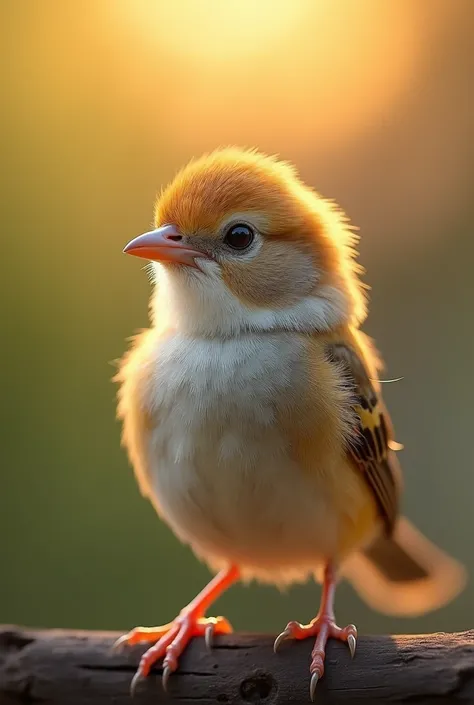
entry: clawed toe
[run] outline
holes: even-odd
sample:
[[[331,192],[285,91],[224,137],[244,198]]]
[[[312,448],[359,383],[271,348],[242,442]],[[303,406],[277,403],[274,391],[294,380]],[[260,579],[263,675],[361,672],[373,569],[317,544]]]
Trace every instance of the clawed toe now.
[[[287,628],[279,634],[275,639],[273,647],[274,653],[278,653],[277,652],[283,642],[292,639],[292,635],[290,630]]]
[[[139,682],[140,682],[145,679],[144,678],[140,671],[137,671],[133,677],[130,686],[130,695],[132,698],[135,696],[137,687]]]
[[[163,668],[162,679],[162,686],[164,691],[167,692],[169,678],[171,674],[173,671],[168,664]]]
[[[356,649],[356,645],[357,643],[356,638],[353,634],[349,634],[347,638],[347,643],[349,647],[351,658],[354,658],[355,653]]]
[[[311,677],[310,686],[310,698],[313,703],[315,699],[316,687],[318,683],[319,679],[319,677],[318,673],[313,673]]]
[[[338,627],[332,614],[323,614],[309,624],[305,625],[295,622],[289,622],[286,628],[276,638],[274,644],[275,653],[284,641],[291,640],[301,640],[310,637],[317,637],[311,654],[312,658],[310,668],[311,677],[310,684],[310,698],[314,702],[317,684],[324,674],[324,667],[327,641],[331,638],[347,643],[352,658],[354,657],[357,641],[357,628],[351,624],[344,628]]]
[[[198,617],[194,614],[184,612],[172,622],[162,627],[152,628],[139,627],[120,637],[112,646],[112,651],[120,651],[127,645],[155,642],[142,656],[139,667],[132,681],[130,691],[133,696],[140,681],[145,679],[152,667],[159,659],[163,658],[162,686],[166,692],[171,674],[178,668],[179,659],[189,642],[196,636],[204,636],[206,647],[211,650],[214,634],[227,634],[232,632],[232,628],[229,622],[223,617],[211,618]]]

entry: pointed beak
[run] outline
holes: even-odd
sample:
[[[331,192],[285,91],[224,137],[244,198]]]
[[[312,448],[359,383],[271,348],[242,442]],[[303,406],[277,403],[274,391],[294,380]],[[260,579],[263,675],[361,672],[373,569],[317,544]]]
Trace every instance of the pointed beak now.
[[[129,242],[122,252],[153,261],[175,263],[193,267],[200,269],[194,260],[197,258],[208,258],[208,255],[200,251],[188,247],[183,241],[183,237],[175,225],[165,225],[157,229],[140,235]]]

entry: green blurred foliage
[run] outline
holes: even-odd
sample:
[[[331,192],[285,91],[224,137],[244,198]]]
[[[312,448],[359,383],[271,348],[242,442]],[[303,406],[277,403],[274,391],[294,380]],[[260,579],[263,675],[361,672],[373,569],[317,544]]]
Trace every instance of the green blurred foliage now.
[[[150,225],[154,196],[185,159],[213,146],[212,133],[203,137],[193,124],[190,104],[185,148],[181,133],[162,125],[169,90],[181,91],[197,66],[177,68],[173,84],[173,65],[146,55],[114,22],[114,5],[49,2],[2,2],[4,87],[2,205],[2,304],[2,446],[0,536],[0,622],[63,627],[119,629],[167,621],[204,585],[209,573],[175,538],[140,495],[119,442],[120,430],[115,418],[114,361],[124,352],[126,338],[147,324],[148,281],[139,263],[121,255],[123,244]],[[432,538],[465,562],[474,574],[472,501],[474,496],[472,444],[474,260],[472,186],[474,108],[465,100],[473,73],[470,26],[472,3],[433,2],[432,13],[443,12],[443,29],[429,38],[429,47],[412,83],[388,114],[376,115],[358,137],[329,153],[315,127],[314,144],[298,144],[295,125],[289,125],[285,139],[268,125],[255,124],[255,145],[295,160],[308,181],[343,204],[362,231],[361,257],[373,289],[371,313],[366,330],[375,337],[387,360],[387,377],[404,376],[404,381],[384,387],[404,451],[407,514]],[[310,583],[282,594],[268,586],[235,587],[216,605],[239,629],[278,630],[290,619],[310,620],[317,606],[319,589]],[[473,583],[462,596],[440,612],[415,620],[388,619],[366,608],[347,585],[341,586],[336,607],[341,622],[355,621],[363,632],[458,630],[472,626]],[[240,108],[245,96],[241,85],[234,95],[228,87],[229,112]],[[229,129],[228,142],[239,141],[239,134]],[[265,101],[264,89],[253,101]]]

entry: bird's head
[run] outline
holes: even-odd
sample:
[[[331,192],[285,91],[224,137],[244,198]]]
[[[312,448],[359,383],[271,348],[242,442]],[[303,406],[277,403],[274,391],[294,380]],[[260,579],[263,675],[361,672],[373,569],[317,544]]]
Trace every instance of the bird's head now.
[[[154,316],[166,316],[183,331],[209,335],[232,335],[251,330],[328,330],[342,323],[360,321],[366,315],[363,289],[358,279],[358,268],[355,262],[354,237],[340,211],[302,183],[291,165],[256,152],[230,148],[214,152],[188,164],[162,193],[156,205],[155,216],[156,229],[135,238],[125,248],[125,252],[151,260],[156,274],[157,286],[153,301]]]

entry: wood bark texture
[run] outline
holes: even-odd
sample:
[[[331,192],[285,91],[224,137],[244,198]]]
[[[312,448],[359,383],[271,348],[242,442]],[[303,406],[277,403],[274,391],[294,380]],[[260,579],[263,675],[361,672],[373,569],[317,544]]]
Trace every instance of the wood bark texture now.
[[[363,636],[359,638],[355,659],[351,661],[348,648],[339,643],[329,643],[324,678],[318,683],[316,702],[321,705],[372,705],[379,702],[388,705],[438,705],[463,703],[474,705],[474,630],[463,633],[395,636]],[[39,631],[4,626],[0,631],[0,705],[130,705],[129,685],[144,647],[129,647],[119,654],[111,653],[111,647],[118,634],[107,633],[49,630]],[[309,667],[312,641],[285,644],[277,654],[273,654],[273,636],[237,634],[225,637],[216,637],[213,651],[206,651],[203,639],[195,639],[181,659],[179,670],[171,676],[167,694],[162,691],[160,666],[156,667],[145,682],[139,684],[134,700],[135,705],[158,705],[162,703],[245,705],[252,703],[264,705],[309,704]]]

